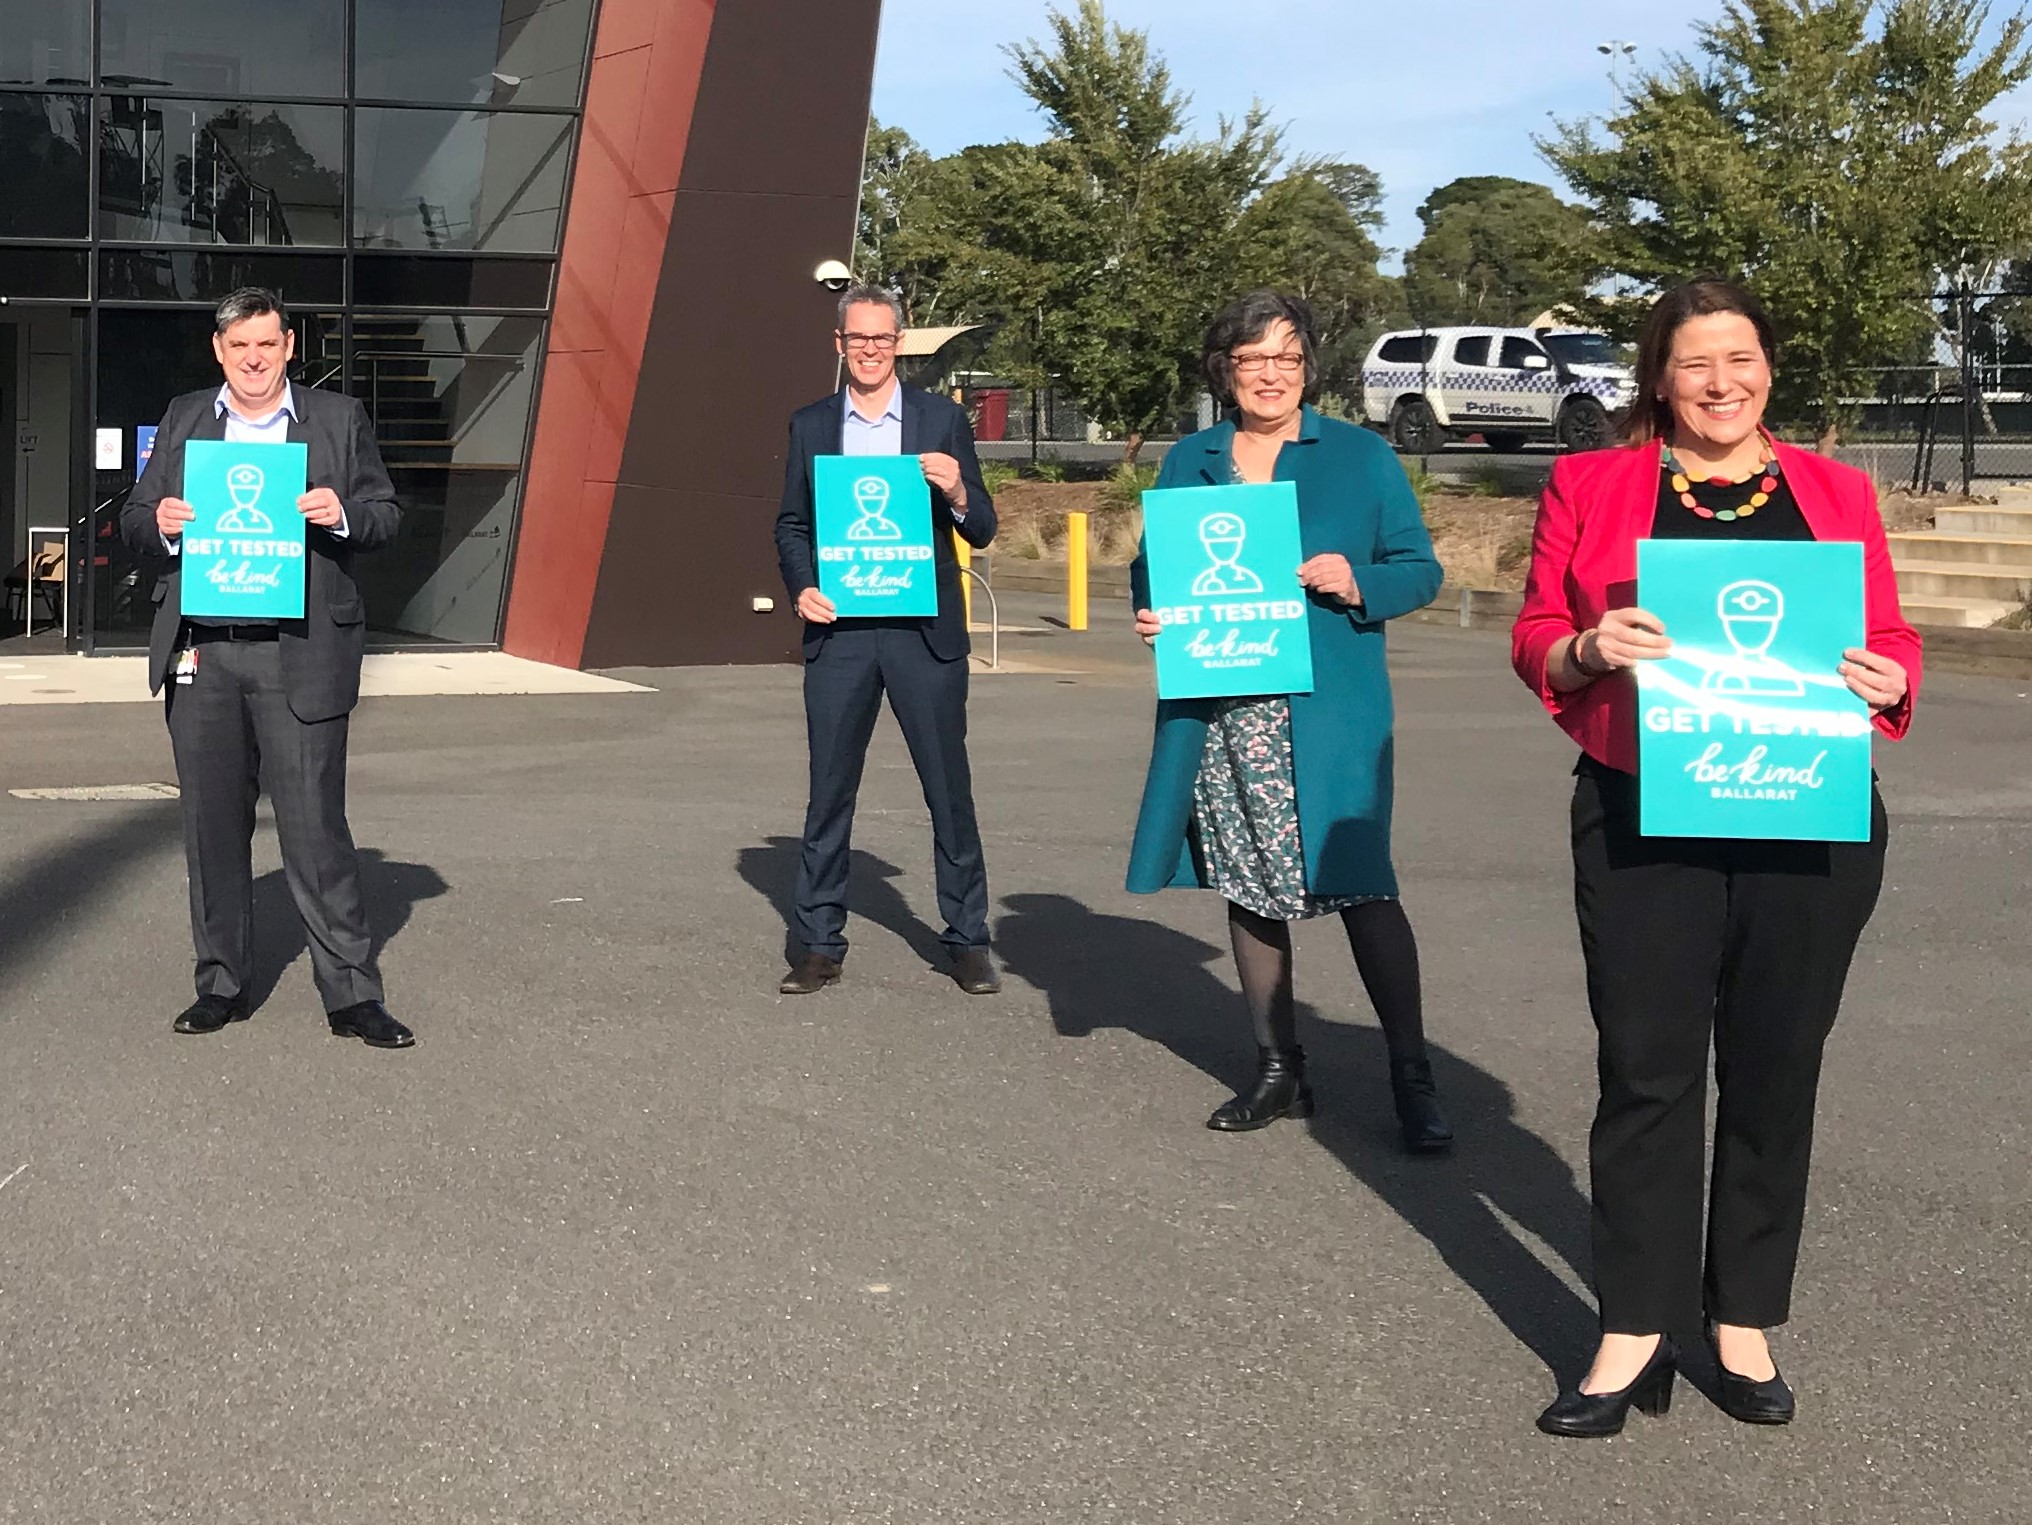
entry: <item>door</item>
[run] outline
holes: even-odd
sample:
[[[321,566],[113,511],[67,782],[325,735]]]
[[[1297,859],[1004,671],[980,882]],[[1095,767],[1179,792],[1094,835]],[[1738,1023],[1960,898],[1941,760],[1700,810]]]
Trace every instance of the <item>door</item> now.
[[[1558,379],[1549,356],[1534,340],[1520,335],[1509,335],[1502,338],[1499,365],[1500,384],[1510,405],[1503,414],[1529,426],[1549,428],[1554,419],[1558,397]]]

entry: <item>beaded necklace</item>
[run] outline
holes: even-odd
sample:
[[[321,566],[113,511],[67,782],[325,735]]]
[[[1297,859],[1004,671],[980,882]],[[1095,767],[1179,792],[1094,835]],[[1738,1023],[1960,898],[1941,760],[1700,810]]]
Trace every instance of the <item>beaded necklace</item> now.
[[[1661,440],[1661,464],[1681,504],[1699,517],[1725,522],[1750,517],[1766,504],[1777,489],[1780,464],[1768,436],[1759,430],[1763,458],[1755,469],[1739,478],[1713,477],[1705,479],[1704,485],[1716,487],[1737,487],[1761,475],[1757,488],[1745,503],[1735,508],[1714,508],[1700,502],[1694,491],[1694,480],[1680,463],[1667,442]]]

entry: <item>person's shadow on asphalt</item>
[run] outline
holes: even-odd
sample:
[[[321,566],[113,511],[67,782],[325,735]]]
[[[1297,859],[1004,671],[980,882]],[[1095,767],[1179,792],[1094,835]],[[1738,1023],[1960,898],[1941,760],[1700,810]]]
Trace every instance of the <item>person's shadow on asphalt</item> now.
[[[1547,1367],[1560,1376],[1592,1352],[1599,1331],[1594,1311],[1520,1240],[1505,1218],[1542,1240],[1585,1282],[1588,1204],[1567,1164],[1545,1141],[1516,1121],[1511,1091],[1501,1080],[1436,1043],[1430,1046],[1436,1082],[1458,1136],[1455,1151],[1446,1157],[1409,1157],[1399,1143],[1380,1028],[1325,1022],[1301,1003],[1299,1035],[1321,1110],[1307,1126],[1312,1137],[1428,1241],[1444,1262]],[[1045,994],[1058,1032],[1072,1038],[1113,1026],[1162,1045],[1221,1084],[1206,1110],[1254,1078],[1254,1040],[1237,995],[1213,973],[1229,951],[1157,923],[1095,912],[1074,898],[1053,893],[1006,896],[995,939],[1006,970]],[[1358,980],[1343,942],[1339,967],[1314,955],[1313,981],[1341,980],[1359,995]],[[1204,1118],[1181,1114],[1179,1127],[1200,1127]],[[1305,982],[1309,969],[1301,954],[1297,978]]]
[[[283,976],[307,950],[306,933],[283,872],[279,867],[257,878],[253,888],[252,972],[248,993],[251,1010],[259,1011],[271,997]],[[450,887],[436,870],[424,864],[389,859],[379,849],[363,848],[358,851],[363,893],[373,934],[373,952],[377,965],[383,949],[408,925],[417,903],[445,894]]]
[[[948,960],[937,930],[918,918],[894,883],[904,871],[878,856],[854,848],[851,853],[849,875],[850,915],[861,917],[897,935],[931,967],[942,968]],[[795,888],[802,848],[801,839],[774,835],[759,845],[740,849],[736,868],[745,882],[772,905],[785,925],[784,957],[788,963],[801,951],[794,934]]]

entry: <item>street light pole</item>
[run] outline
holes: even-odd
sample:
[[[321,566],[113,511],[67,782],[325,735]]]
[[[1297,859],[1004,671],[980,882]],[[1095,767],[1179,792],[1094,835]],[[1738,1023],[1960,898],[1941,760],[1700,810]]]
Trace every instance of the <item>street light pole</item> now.
[[[1628,41],[1614,39],[1597,44],[1597,52],[1607,57],[1609,74],[1613,92],[1620,103],[1623,91],[1621,70],[1633,60],[1637,50],[1637,44]]]

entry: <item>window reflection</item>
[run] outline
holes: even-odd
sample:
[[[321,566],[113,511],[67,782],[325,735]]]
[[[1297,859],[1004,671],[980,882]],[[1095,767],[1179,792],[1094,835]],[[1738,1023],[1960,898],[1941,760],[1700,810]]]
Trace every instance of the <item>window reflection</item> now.
[[[90,100],[83,96],[0,92],[0,237],[84,238],[88,233],[89,165],[84,151]]]
[[[0,0],[0,84],[86,84],[89,77],[88,40],[89,0]]]
[[[344,0],[101,0],[101,70],[108,87],[153,86],[221,95],[336,96],[343,92]]]
[[[364,107],[355,113],[355,236],[362,247],[555,253],[565,188],[571,118],[545,115]]]
[[[496,640],[543,324],[539,317],[363,315],[355,319],[351,391],[366,404],[405,514],[396,543],[358,563],[371,629],[459,644],[489,644]]]
[[[423,7],[410,0],[356,0],[356,94],[361,97],[482,106],[576,106],[583,74],[592,0],[437,0]]]
[[[338,245],[343,235],[343,112],[341,108],[115,97],[108,100],[101,142],[101,236],[118,240],[265,245]]]

